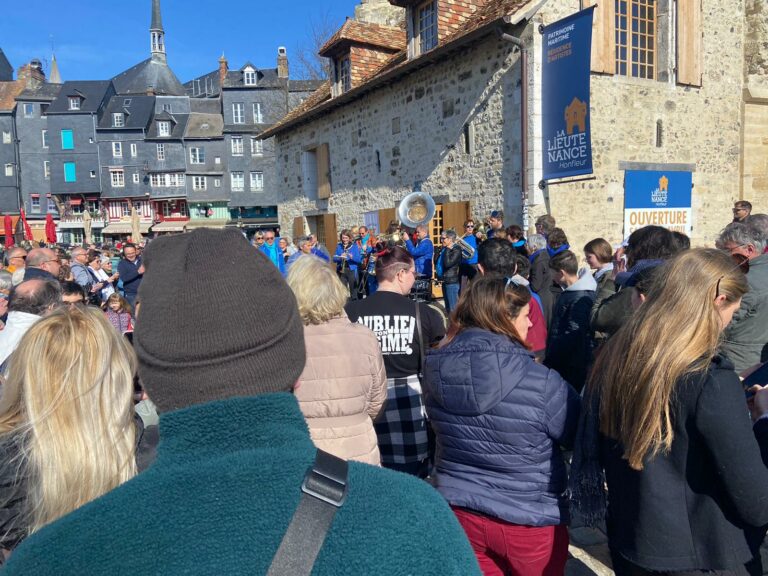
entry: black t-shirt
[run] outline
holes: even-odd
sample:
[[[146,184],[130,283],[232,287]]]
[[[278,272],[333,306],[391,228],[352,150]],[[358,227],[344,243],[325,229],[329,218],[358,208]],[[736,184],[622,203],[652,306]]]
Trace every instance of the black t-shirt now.
[[[419,373],[419,340],[416,334],[416,305],[414,301],[393,292],[378,291],[371,296],[362,300],[350,301],[345,308],[350,321],[362,324],[372,330],[377,338],[383,355],[387,378],[400,378]],[[424,342],[427,347],[443,338],[445,332],[444,325],[439,313],[424,303],[419,303],[419,309]]]

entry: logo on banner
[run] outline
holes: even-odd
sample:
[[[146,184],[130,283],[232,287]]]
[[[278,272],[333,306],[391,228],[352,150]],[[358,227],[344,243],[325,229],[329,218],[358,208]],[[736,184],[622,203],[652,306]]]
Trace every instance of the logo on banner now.
[[[666,176],[662,176],[659,180],[659,187],[651,192],[651,200],[654,205],[658,207],[666,207],[668,203],[668,187],[669,181]]]
[[[589,156],[588,146],[589,142],[586,132],[586,123],[588,108],[586,103],[574,97],[570,104],[564,109],[564,117],[565,129],[558,130],[554,139],[547,139],[547,151],[549,163],[559,163],[561,167],[573,167],[582,165]]]
[[[572,135],[574,131],[574,128],[578,127],[578,132],[585,132],[586,130],[587,105],[575,97],[574,98],[570,105],[566,107],[565,112],[566,131],[568,135]]]

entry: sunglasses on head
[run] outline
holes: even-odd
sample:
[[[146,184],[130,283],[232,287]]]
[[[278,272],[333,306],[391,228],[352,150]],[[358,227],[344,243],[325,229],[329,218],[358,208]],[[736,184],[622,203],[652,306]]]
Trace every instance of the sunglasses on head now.
[[[740,254],[731,254],[731,258],[736,264],[732,271],[738,269],[744,274],[748,274],[750,267],[750,261],[748,257],[744,255]],[[716,289],[716,299],[720,294],[720,282],[726,276],[724,275],[717,280]]]

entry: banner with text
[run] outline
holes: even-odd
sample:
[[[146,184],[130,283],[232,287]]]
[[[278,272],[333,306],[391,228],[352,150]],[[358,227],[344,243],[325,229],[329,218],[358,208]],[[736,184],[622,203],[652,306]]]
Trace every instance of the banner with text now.
[[[543,31],[542,79],[543,171],[543,180],[574,176],[593,173],[590,131],[590,66],[593,6],[545,27]]]
[[[624,233],[625,237],[640,228],[649,225],[655,225],[683,233],[690,236],[692,228],[692,173],[679,171],[664,172],[660,171],[625,171],[625,214]]]

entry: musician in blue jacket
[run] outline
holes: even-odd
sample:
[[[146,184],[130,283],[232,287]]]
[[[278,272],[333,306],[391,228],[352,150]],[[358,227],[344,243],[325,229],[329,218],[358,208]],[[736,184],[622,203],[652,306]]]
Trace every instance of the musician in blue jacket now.
[[[421,224],[416,230],[419,241],[415,245],[406,234],[402,235],[405,242],[406,248],[414,260],[415,267],[417,276],[422,276],[428,278],[432,278],[432,271],[434,251],[434,246],[429,237],[427,226]]]
[[[337,272],[340,278],[349,290],[351,299],[357,299],[357,271],[362,262],[362,255],[360,249],[357,244],[352,242],[352,236],[350,230],[344,228],[340,235],[340,242],[337,246],[333,259],[337,266]]]

